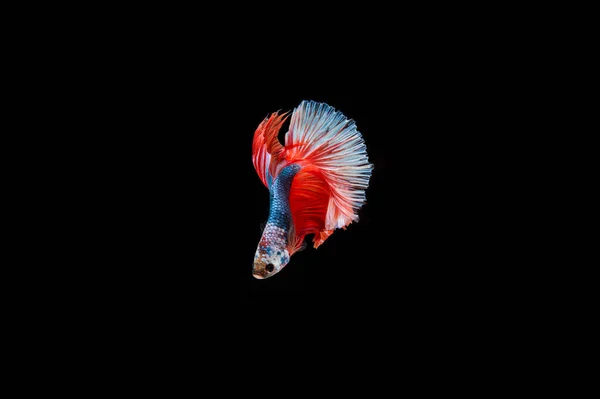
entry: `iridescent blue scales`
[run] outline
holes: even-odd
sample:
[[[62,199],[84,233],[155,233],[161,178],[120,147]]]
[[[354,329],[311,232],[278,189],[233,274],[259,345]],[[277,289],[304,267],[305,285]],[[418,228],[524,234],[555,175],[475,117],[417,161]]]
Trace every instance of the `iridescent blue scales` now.
[[[270,197],[269,217],[254,257],[253,275],[260,279],[271,277],[283,269],[294,253],[302,249],[305,236],[312,234],[315,249],[319,246],[337,229],[344,228],[351,223],[358,221],[357,211],[364,203],[373,165],[368,160],[365,143],[354,122],[327,104],[304,100],[292,113],[289,129],[285,136],[285,146],[281,145],[277,137],[280,129],[287,117],[287,113],[281,115],[274,113],[260,124],[254,135],[252,157],[254,166],[263,184],[269,189]]]
[[[296,173],[300,170],[300,166],[296,165],[291,165],[284,168],[279,174],[273,183],[270,192],[270,204],[269,217],[266,225],[254,259],[254,268],[253,273],[256,278],[265,278],[270,274],[275,274],[284,266],[289,262],[290,255],[288,249],[288,245],[289,231],[293,224],[289,203],[289,196],[292,180]]]

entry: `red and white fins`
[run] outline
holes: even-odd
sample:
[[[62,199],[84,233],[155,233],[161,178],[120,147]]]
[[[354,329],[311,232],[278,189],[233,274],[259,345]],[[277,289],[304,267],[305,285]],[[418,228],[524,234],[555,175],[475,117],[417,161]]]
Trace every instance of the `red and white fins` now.
[[[304,100],[292,113],[289,129],[285,136],[285,146],[281,146],[278,137],[278,133],[288,114],[273,113],[270,117],[264,119],[255,132],[253,143],[253,164],[262,182],[269,188],[281,169],[289,164],[298,164],[301,168],[292,181],[289,199],[294,227],[290,233],[290,255],[300,249],[305,235],[314,234],[313,242],[315,248],[322,244],[336,229],[345,227],[352,222],[358,220],[357,210],[365,203],[365,191],[368,186],[373,166],[368,160],[365,143],[353,120],[346,118],[343,114],[327,104]]]
[[[278,139],[278,133],[282,125],[287,118],[287,113],[280,115],[276,112],[261,122],[254,134],[252,150],[252,158],[254,166],[261,180],[266,187],[270,188],[272,181],[276,175],[275,170],[276,166],[280,163],[284,150]]]
[[[290,195],[290,205],[297,235],[315,233],[313,241],[315,248],[324,242],[336,229],[345,227],[352,222],[358,220],[357,211],[366,201],[365,191],[368,186],[373,166],[368,160],[365,143],[353,120],[346,118],[343,114],[327,104],[304,100],[293,112],[289,130],[285,137],[284,157],[287,164],[296,163],[303,167],[293,180]]]

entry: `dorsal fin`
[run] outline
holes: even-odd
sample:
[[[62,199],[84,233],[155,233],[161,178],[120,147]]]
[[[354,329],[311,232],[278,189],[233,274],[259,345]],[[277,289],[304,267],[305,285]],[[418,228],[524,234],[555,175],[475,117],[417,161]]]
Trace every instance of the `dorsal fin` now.
[[[253,163],[256,171],[264,185],[268,188],[271,186],[273,180],[276,176],[276,170],[277,166],[281,161],[284,150],[278,139],[278,133],[282,125],[288,117],[288,112],[281,115],[276,112],[263,120],[256,130],[253,138],[252,155]]]

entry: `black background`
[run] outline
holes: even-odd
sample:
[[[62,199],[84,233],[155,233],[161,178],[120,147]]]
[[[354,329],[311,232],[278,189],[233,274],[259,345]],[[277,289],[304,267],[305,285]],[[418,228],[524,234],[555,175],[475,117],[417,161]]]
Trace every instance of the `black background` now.
[[[185,46],[122,54],[102,61],[82,85],[82,92],[98,94],[94,102],[81,104],[89,152],[79,153],[95,166],[81,181],[91,182],[92,218],[98,225],[98,239],[93,240],[98,267],[93,269],[92,284],[104,284],[125,314],[158,313],[172,317],[220,309],[240,309],[252,315],[290,314],[292,308],[307,315],[313,312],[388,312],[415,316],[439,312],[447,317],[484,312],[498,303],[495,296],[508,270],[499,266],[504,261],[501,248],[508,241],[495,228],[503,211],[496,201],[506,195],[489,183],[498,180],[497,150],[504,142],[502,109],[490,101],[489,92],[497,92],[503,77],[465,60],[470,59],[436,40],[429,46],[407,41],[395,51],[358,50],[343,63],[294,62],[286,57],[271,61],[261,46],[222,50],[228,57],[187,52]],[[255,128],[270,112],[291,110],[303,100],[323,101],[355,120],[374,168],[365,206],[359,210],[360,221],[336,232],[317,250],[310,247],[294,256],[282,272],[266,280],[255,280],[251,274],[253,257],[268,213],[268,193],[252,166],[251,145]],[[337,43],[351,49],[351,39]],[[245,50],[257,48],[254,58]]]
[[[532,106],[524,81],[514,84],[524,67],[522,58],[506,57],[500,39],[513,28],[504,20],[488,34],[481,34],[491,17],[459,11],[470,24],[429,6],[421,15],[376,8],[373,16],[322,18],[318,9],[301,23],[246,17],[253,27],[235,31],[229,10],[223,23],[212,27],[213,13],[191,13],[190,20],[125,16],[120,30],[107,18],[87,37],[67,28],[64,36],[80,38],[82,42],[57,50],[65,40],[50,40],[50,54],[38,60],[50,87],[38,101],[56,106],[43,118],[42,136],[62,151],[47,150],[51,165],[64,166],[60,173],[49,171],[52,188],[39,194],[55,221],[45,226],[57,256],[42,255],[44,296],[65,298],[63,303],[36,301],[57,323],[61,312],[75,327],[62,336],[84,337],[85,346],[108,352],[130,353],[143,361],[156,359],[160,352],[182,354],[191,365],[201,365],[226,377],[235,366],[261,388],[285,374],[278,361],[256,367],[270,350],[288,360],[307,359],[309,366],[329,367],[328,357],[340,360],[356,373],[340,373],[348,387],[378,364],[376,381],[366,379],[370,393],[384,378],[395,382],[407,369],[421,371],[428,381],[432,364],[451,371],[469,348],[474,369],[499,357],[494,352],[510,351],[512,341],[521,341],[526,321],[534,316],[544,299],[531,294],[532,302],[521,301],[538,284],[524,265],[536,262],[534,256],[517,254],[534,238],[527,213],[537,204],[524,202],[524,189],[536,176],[526,176],[516,188],[508,172],[524,151],[524,138],[533,127],[516,120]],[[359,210],[360,221],[334,233],[317,251],[310,247],[294,256],[282,272],[267,280],[255,280],[251,274],[253,257],[268,213],[268,192],[255,173],[251,159],[252,136],[257,126],[270,112],[291,110],[303,100],[326,102],[356,121],[374,168],[365,206]],[[300,386],[313,377],[312,368],[297,374]],[[261,27],[269,32],[262,38],[244,34]],[[537,40],[523,45],[524,53],[537,46]]]
[[[122,104],[130,124],[111,133],[110,150],[103,172],[110,171],[108,199],[111,220],[116,215],[114,230],[108,238],[110,247],[125,250],[125,259],[119,256],[115,266],[123,288],[158,303],[174,301],[180,305],[192,303],[197,296],[216,291],[217,297],[210,306],[233,303],[251,311],[272,312],[272,308],[290,303],[351,307],[360,306],[378,308],[403,304],[410,309],[431,302],[440,305],[466,300],[464,294],[485,289],[495,253],[479,259],[485,237],[478,232],[489,210],[480,211],[487,192],[481,189],[483,176],[473,167],[468,126],[445,107],[439,107],[436,94],[423,95],[423,85],[392,86],[394,94],[371,91],[342,92],[327,86],[304,89],[269,88],[269,81],[254,87],[204,91],[192,89],[193,95],[179,97],[186,89],[152,91],[137,105]],[[354,120],[365,140],[370,161],[375,164],[365,206],[359,211],[360,221],[334,233],[317,251],[310,246],[294,256],[282,272],[268,280],[256,280],[251,276],[252,261],[261,233],[260,225],[268,218],[268,192],[257,176],[251,161],[251,144],[254,131],[265,116],[277,110],[291,110],[303,100],[326,102]]]

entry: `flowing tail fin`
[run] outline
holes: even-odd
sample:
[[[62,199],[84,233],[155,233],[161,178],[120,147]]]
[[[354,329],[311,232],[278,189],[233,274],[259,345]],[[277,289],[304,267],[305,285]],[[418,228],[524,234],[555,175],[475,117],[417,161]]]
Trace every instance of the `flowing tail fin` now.
[[[366,201],[365,191],[368,186],[373,166],[368,160],[365,143],[353,120],[346,118],[343,114],[327,104],[304,100],[293,112],[289,130],[285,137],[285,146],[277,156],[285,158],[285,163],[298,163],[302,168],[294,178],[290,192],[290,207],[295,228],[295,233],[301,241],[306,234],[314,233],[314,248],[319,247],[337,228],[344,228],[352,222],[358,220],[357,211]]]

